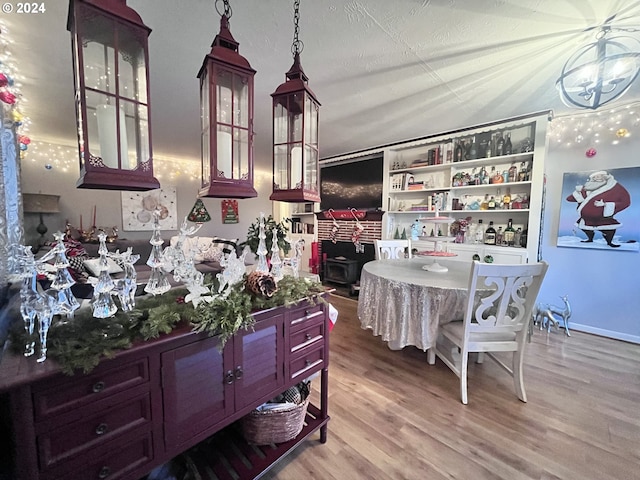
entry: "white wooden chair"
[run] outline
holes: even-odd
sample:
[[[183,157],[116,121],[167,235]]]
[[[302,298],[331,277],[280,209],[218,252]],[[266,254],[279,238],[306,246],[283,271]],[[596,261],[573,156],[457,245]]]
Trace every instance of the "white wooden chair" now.
[[[408,252],[408,258],[411,258],[411,241],[407,239],[405,240],[375,240],[375,256],[376,260],[385,259],[395,259],[406,258],[406,252]]]
[[[467,371],[469,352],[479,352],[479,363],[484,352],[495,361],[513,377],[517,396],[523,403],[527,401],[523,378],[523,355],[531,314],[543,279],[549,265],[545,262],[513,265],[497,264],[487,264],[474,261],[470,273],[467,304],[463,321],[440,325],[435,353],[460,379],[460,388],[462,404],[467,404]],[[490,352],[513,352],[512,365],[509,366]]]

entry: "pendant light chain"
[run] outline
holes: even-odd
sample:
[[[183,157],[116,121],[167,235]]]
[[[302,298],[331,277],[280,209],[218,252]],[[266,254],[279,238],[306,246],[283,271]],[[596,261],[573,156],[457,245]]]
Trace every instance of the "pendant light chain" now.
[[[226,16],[228,20],[229,19],[231,18],[232,14],[232,10],[229,3],[229,0],[222,0],[223,6],[223,10],[221,11],[219,7],[220,0],[215,0],[214,6],[217,13],[221,16]]]
[[[303,42],[299,38],[299,22],[300,16],[299,12],[300,0],[294,0],[294,37],[291,50],[293,55],[299,54],[303,51],[304,47]]]

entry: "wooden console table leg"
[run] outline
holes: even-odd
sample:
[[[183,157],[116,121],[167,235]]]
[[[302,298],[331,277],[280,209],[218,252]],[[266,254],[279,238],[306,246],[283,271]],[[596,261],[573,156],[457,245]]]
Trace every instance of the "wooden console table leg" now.
[[[321,372],[321,404],[320,408],[322,417],[323,419],[327,418],[328,414],[328,369],[324,368]],[[320,428],[320,440],[322,444],[326,443],[327,439],[327,423]]]

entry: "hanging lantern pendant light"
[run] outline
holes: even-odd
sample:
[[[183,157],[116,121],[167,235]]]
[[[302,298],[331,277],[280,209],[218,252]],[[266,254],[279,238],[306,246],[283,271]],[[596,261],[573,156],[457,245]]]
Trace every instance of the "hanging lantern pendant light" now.
[[[229,30],[229,20],[232,13],[228,0],[223,0],[224,11],[220,12],[216,1],[216,10],[220,15],[220,30],[214,39],[210,53],[205,56],[202,66],[197,76],[200,80],[201,126],[201,144],[202,164],[200,197],[245,198],[256,197],[257,193],[253,186],[253,142],[254,76],[256,71],[252,69],[248,61],[238,53],[239,45]]]
[[[158,188],[160,184],[153,176],[148,59],[148,37],[151,31],[134,10],[126,5],[126,0],[70,0],[67,29],[71,32],[79,151],[80,177],[77,183],[77,188],[107,189],[141,191]]]
[[[300,0],[294,0],[294,37],[292,45],[293,64],[286,74],[286,81],[278,87],[272,95],[273,101],[273,192],[269,199],[287,202],[320,202],[319,189],[319,179],[318,120],[320,103],[308,85],[308,78],[302,68],[300,61],[300,55],[304,47],[303,43],[299,39],[299,10]]]

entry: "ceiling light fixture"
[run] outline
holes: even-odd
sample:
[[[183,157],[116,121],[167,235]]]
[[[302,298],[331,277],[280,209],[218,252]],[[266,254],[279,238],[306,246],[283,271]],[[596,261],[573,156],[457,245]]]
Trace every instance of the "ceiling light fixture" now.
[[[569,107],[585,108],[594,110],[622,96],[630,87],[640,72],[640,43],[637,39],[627,36],[608,36],[613,28],[609,26],[603,26],[596,36],[596,41],[580,48],[569,58],[563,67],[561,75],[556,82],[556,86],[560,92],[562,101]],[[624,29],[616,29],[635,33],[636,29]]]
[[[294,0],[294,36],[291,49],[294,57],[293,65],[286,74],[286,81],[278,87],[272,95],[273,101],[273,192],[269,199],[287,202],[320,202],[319,189],[318,117],[320,104],[315,95],[308,85],[308,78],[302,68],[300,61],[300,54],[305,46],[299,39],[299,10],[300,0]]]
[[[153,176],[148,65],[148,37],[151,31],[142,21],[136,11],[126,5],[126,0],[70,0],[67,29],[71,31],[80,171],[80,178],[75,185],[80,188],[143,191],[159,188],[160,184]]]
[[[216,10],[220,16],[220,30],[214,39],[210,53],[205,56],[202,66],[197,76],[200,80],[201,130],[201,160],[202,164],[200,197],[247,198],[256,197],[257,193],[253,185],[253,144],[254,78],[255,72],[245,58],[239,54],[239,44],[233,37],[229,29],[229,23],[232,13],[228,0],[223,0],[224,10],[220,13],[217,0],[215,4]]]

